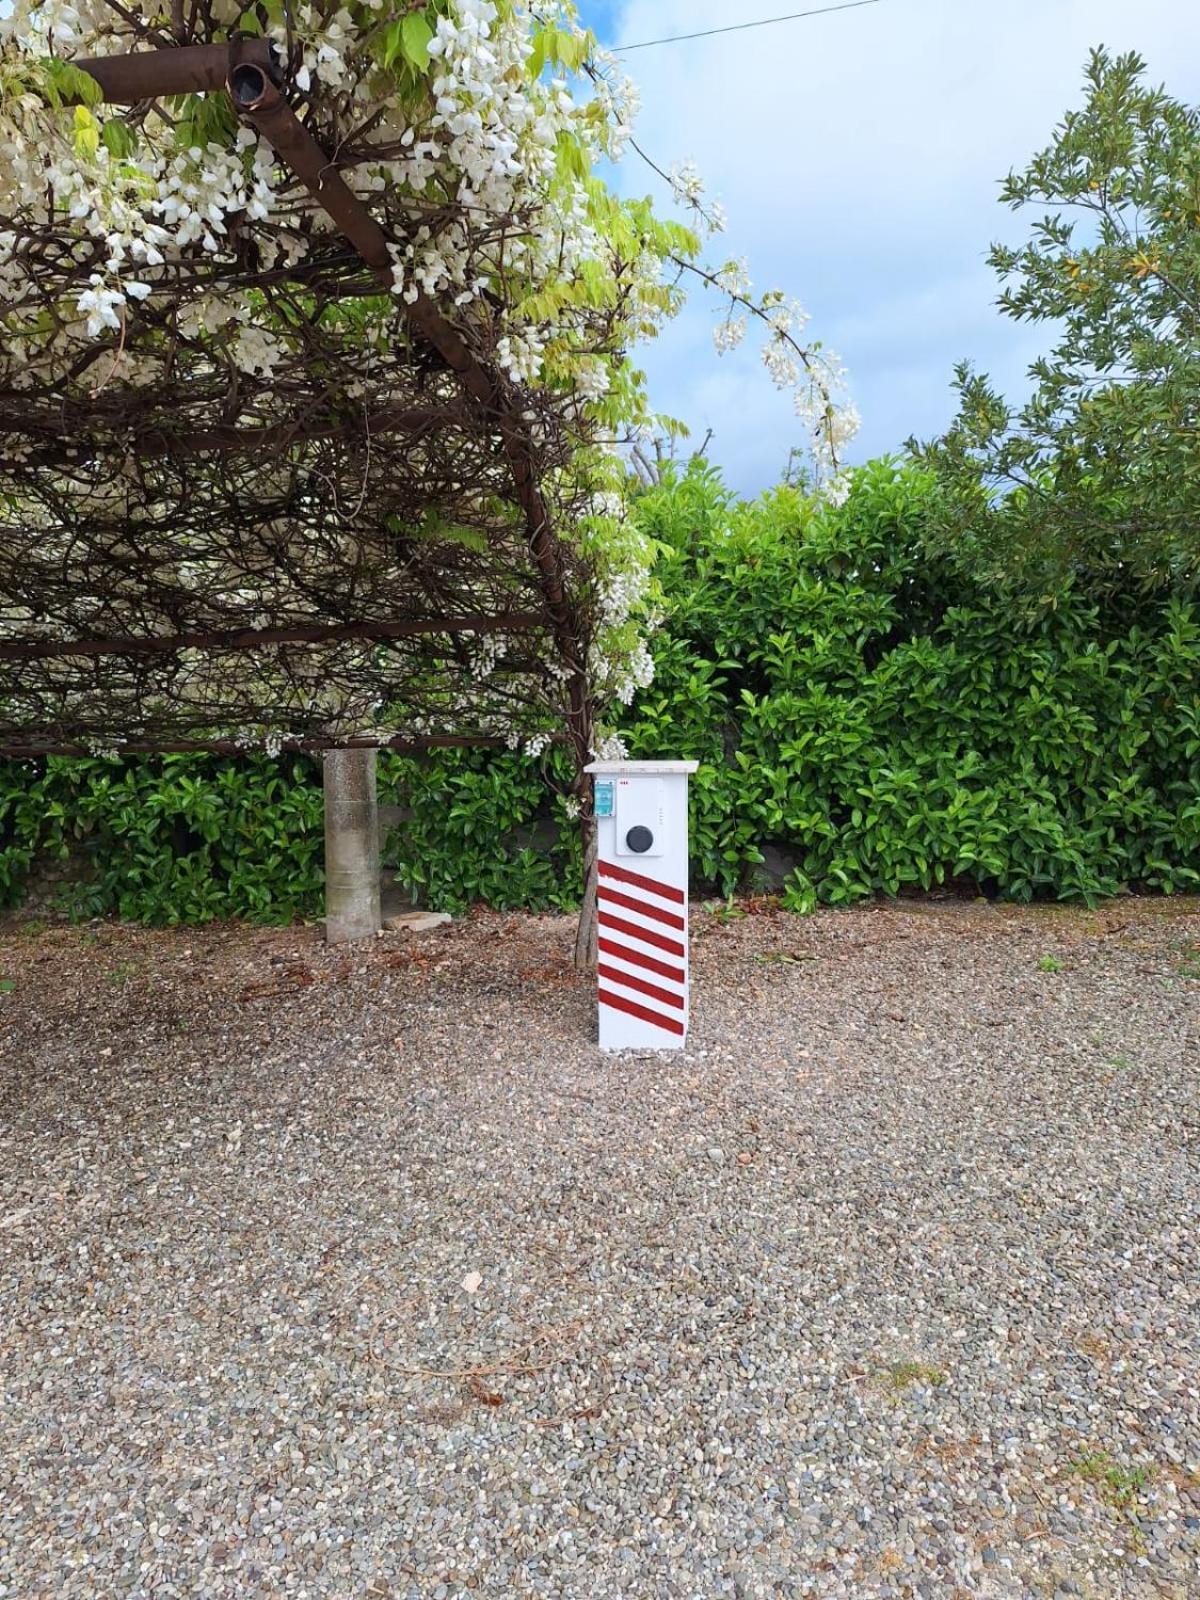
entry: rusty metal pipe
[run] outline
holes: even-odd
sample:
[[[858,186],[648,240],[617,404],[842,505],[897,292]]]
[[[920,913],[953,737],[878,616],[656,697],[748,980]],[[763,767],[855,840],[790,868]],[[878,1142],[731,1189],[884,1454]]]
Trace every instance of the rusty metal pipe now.
[[[80,59],[72,63],[99,83],[105,102],[129,105],[168,96],[224,90],[232,71],[242,64],[255,66],[269,82],[280,73],[278,53],[269,39],[243,38],[228,43],[161,48],[108,57]]]
[[[230,69],[227,88],[237,112],[260,132],[283,162],[299,177],[388,291],[392,286],[392,260],[385,232],[344,181],[322,148],[299,120],[263,65],[245,58]]]

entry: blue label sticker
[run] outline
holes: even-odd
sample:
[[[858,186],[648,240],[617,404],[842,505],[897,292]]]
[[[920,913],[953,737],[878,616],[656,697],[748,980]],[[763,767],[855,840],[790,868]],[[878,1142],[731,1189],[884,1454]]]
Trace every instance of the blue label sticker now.
[[[614,813],[614,784],[610,781],[597,781],[594,788],[595,804],[595,817],[600,818],[612,817]]]

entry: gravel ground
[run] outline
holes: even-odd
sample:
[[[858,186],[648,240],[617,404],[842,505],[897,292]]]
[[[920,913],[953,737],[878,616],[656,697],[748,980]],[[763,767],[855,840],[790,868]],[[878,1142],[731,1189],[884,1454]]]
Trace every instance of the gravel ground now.
[[[383,937],[364,953],[325,952],[315,931],[0,928],[0,1595],[22,1600],[125,1597],[648,1596],[1198,1597],[1200,1588],[1200,904],[1127,901],[1094,914],[950,904],[696,922],[694,1028],[685,1054],[603,1058],[591,1042],[591,990],[570,973],[567,922],[482,915],[433,935]]]

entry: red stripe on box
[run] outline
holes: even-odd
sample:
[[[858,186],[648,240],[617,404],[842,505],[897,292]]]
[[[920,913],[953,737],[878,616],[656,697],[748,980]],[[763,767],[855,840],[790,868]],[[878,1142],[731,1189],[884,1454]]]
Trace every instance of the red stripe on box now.
[[[681,968],[677,968],[648,955],[606,939],[600,938],[597,944],[601,953],[618,958],[682,985],[686,982],[686,972]]]
[[[622,987],[626,987],[668,1006],[681,1010],[685,1008],[684,996],[664,989],[616,968],[601,964],[597,967],[599,978]]]
[[[680,905],[686,904],[686,895],[683,890],[610,863],[601,861],[599,865],[600,875],[656,895]]]
[[[645,943],[666,953],[678,957],[686,957],[686,947],[681,943],[606,913],[601,907],[598,914],[598,919],[600,927],[629,938]]]
[[[625,894],[601,884],[598,889],[599,899],[614,904],[679,931],[684,931],[686,924],[685,919],[672,912]]]
[[[598,996],[599,1002],[621,1012],[656,1026],[667,1032],[681,1037],[686,1033],[683,1021],[677,1018],[663,1016],[627,998],[600,989]]]

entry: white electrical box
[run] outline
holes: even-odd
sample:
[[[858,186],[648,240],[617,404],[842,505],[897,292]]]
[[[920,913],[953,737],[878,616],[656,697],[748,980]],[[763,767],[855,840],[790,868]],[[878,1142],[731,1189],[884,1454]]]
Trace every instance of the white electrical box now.
[[[599,936],[598,997],[600,1047],[604,1050],[681,1048],[687,1037],[690,1001],[688,934],[688,779],[699,764],[689,761],[595,762],[587,770],[593,775],[599,861],[598,908]]]
[[[634,776],[617,776],[615,783],[616,824],[615,847],[618,854],[632,856],[661,857],[664,852],[666,832],[668,828],[666,805],[666,784],[662,778]]]

